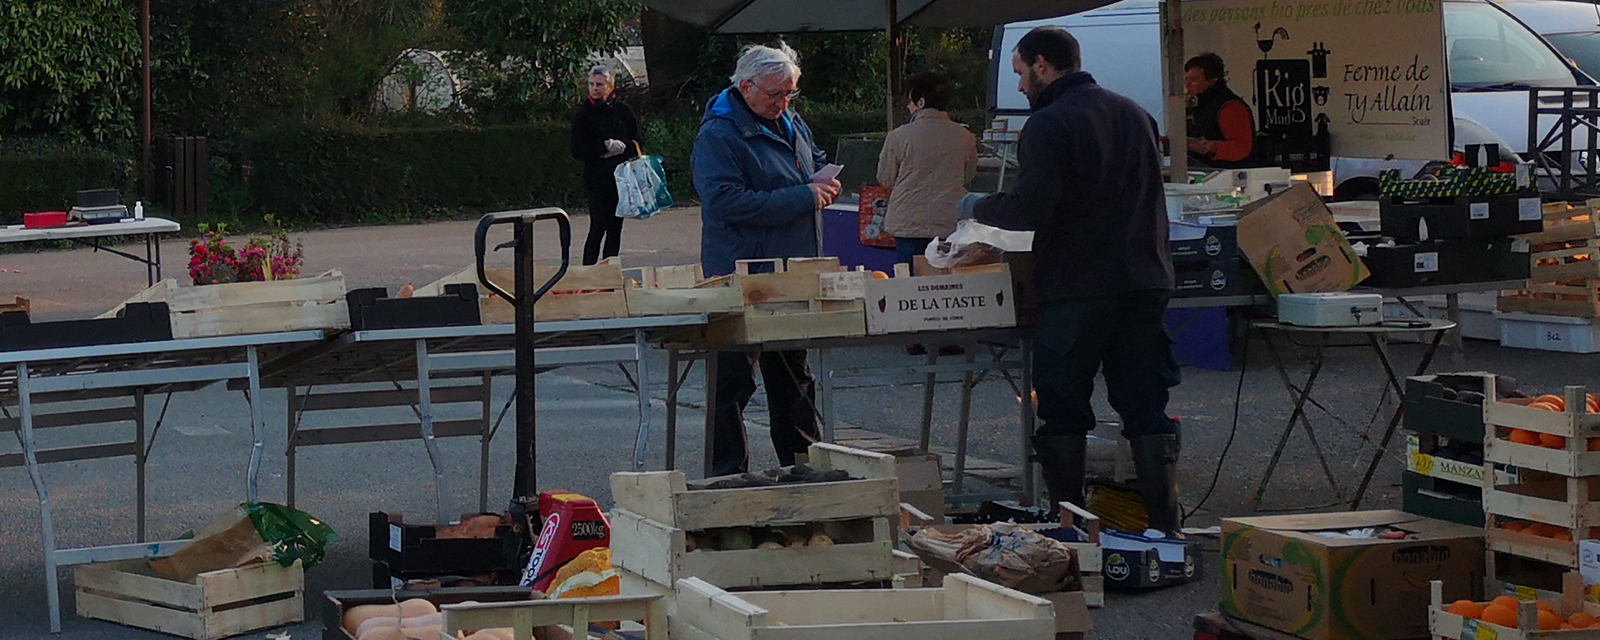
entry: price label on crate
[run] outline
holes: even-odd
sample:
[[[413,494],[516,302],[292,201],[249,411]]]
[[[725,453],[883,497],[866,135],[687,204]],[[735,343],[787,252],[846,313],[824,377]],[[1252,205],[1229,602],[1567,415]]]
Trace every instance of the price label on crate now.
[[[1497,631],[1492,627],[1484,625],[1476,620],[1468,619],[1464,620],[1460,640],[1497,640]]]
[[[1485,202],[1475,202],[1469,204],[1469,219],[1474,220],[1486,220],[1490,218],[1490,210],[1489,203]]]
[[[1414,255],[1414,273],[1435,273],[1439,271],[1439,252],[1422,252]]]
[[[1539,198],[1522,198],[1518,200],[1518,217],[1519,221],[1531,221],[1542,220],[1542,206]]]
[[[852,271],[850,272],[828,273],[819,273],[821,299],[834,300],[851,300],[864,298],[865,292],[865,284],[868,274],[863,271]]]
[[[1412,470],[1423,475],[1431,475],[1434,465],[1434,456],[1413,451],[1410,455],[1410,459]]]

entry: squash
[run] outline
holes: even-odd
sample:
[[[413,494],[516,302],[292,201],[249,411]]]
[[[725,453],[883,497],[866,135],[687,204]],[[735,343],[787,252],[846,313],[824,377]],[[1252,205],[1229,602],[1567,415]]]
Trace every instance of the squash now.
[[[410,618],[439,613],[437,606],[433,603],[425,599],[413,598],[399,603],[401,618]]]
[[[356,605],[346,610],[342,618],[342,626],[346,632],[356,637],[360,635],[358,631],[367,620],[379,617],[399,618],[400,611],[395,604]]]
[[[359,639],[380,628],[392,628],[399,629],[402,625],[402,619],[392,616],[377,616],[368,619],[359,625],[352,633],[353,636]],[[389,612],[394,613],[397,609],[392,605],[388,605]]]

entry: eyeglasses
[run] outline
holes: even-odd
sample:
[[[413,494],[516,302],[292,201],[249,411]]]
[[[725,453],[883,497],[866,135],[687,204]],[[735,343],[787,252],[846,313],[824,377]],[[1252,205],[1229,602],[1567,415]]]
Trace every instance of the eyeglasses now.
[[[759,91],[769,99],[776,100],[782,98],[792,101],[798,98],[801,94],[800,90],[797,88],[786,93],[781,90],[769,90],[764,88],[759,85],[752,85]]]

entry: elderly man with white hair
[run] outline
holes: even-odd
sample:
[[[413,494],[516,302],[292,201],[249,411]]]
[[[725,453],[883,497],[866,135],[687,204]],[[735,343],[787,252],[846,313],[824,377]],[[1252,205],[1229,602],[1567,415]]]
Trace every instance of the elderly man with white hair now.
[[[797,53],[781,42],[775,47],[752,45],[743,50],[728,88],[709,101],[693,151],[692,165],[695,187],[702,202],[702,264],[706,277],[730,274],[737,260],[816,256],[817,247],[816,215],[841,192],[837,179],[813,181],[812,175],[826,163],[824,153],[815,146],[809,127],[790,107],[801,75]],[[712,466],[707,475],[723,475],[747,471],[749,457],[742,413],[755,391],[754,368],[759,360],[770,412],[771,436],[779,463],[790,466],[818,438],[813,381],[803,350],[750,354],[722,352],[715,355],[717,395],[713,426]]]

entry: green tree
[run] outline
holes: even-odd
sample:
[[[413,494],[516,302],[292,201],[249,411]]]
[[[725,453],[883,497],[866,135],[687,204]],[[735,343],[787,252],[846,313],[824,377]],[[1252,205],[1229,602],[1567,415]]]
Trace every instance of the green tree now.
[[[442,10],[441,0],[300,0],[300,10],[305,21],[304,32],[309,38],[305,43],[307,109],[313,119],[345,121],[363,119],[370,113],[380,80],[394,68],[403,52],[412,47],[425,46],[436,37],[434,33]]]
[[[306,21],[296,5],[298,0],[161,0],[152,17],[154,115],[158,132],[231,136],[249,127],[278,121],[301,110],[305,94],[305,42],[310,41]]]
[[[446,23],[455,34],[455,44],[460,53],[452,62],[461,66],[469,86],[464,99],[483,118],[526,119],[553,111],[563,112],[582,90],[582,68],[593,52],[618,52],[626,43],[624,25],[639,9],[632,0],[445,0],[444,9]]]
[[[122,0],[13,0],[0,3],[0,102],[0,136],[9,131],[23,134],[58,133],[69,139],[126,142],[135,136],[132,103],[139,64],[139,39],[134,15]]]

